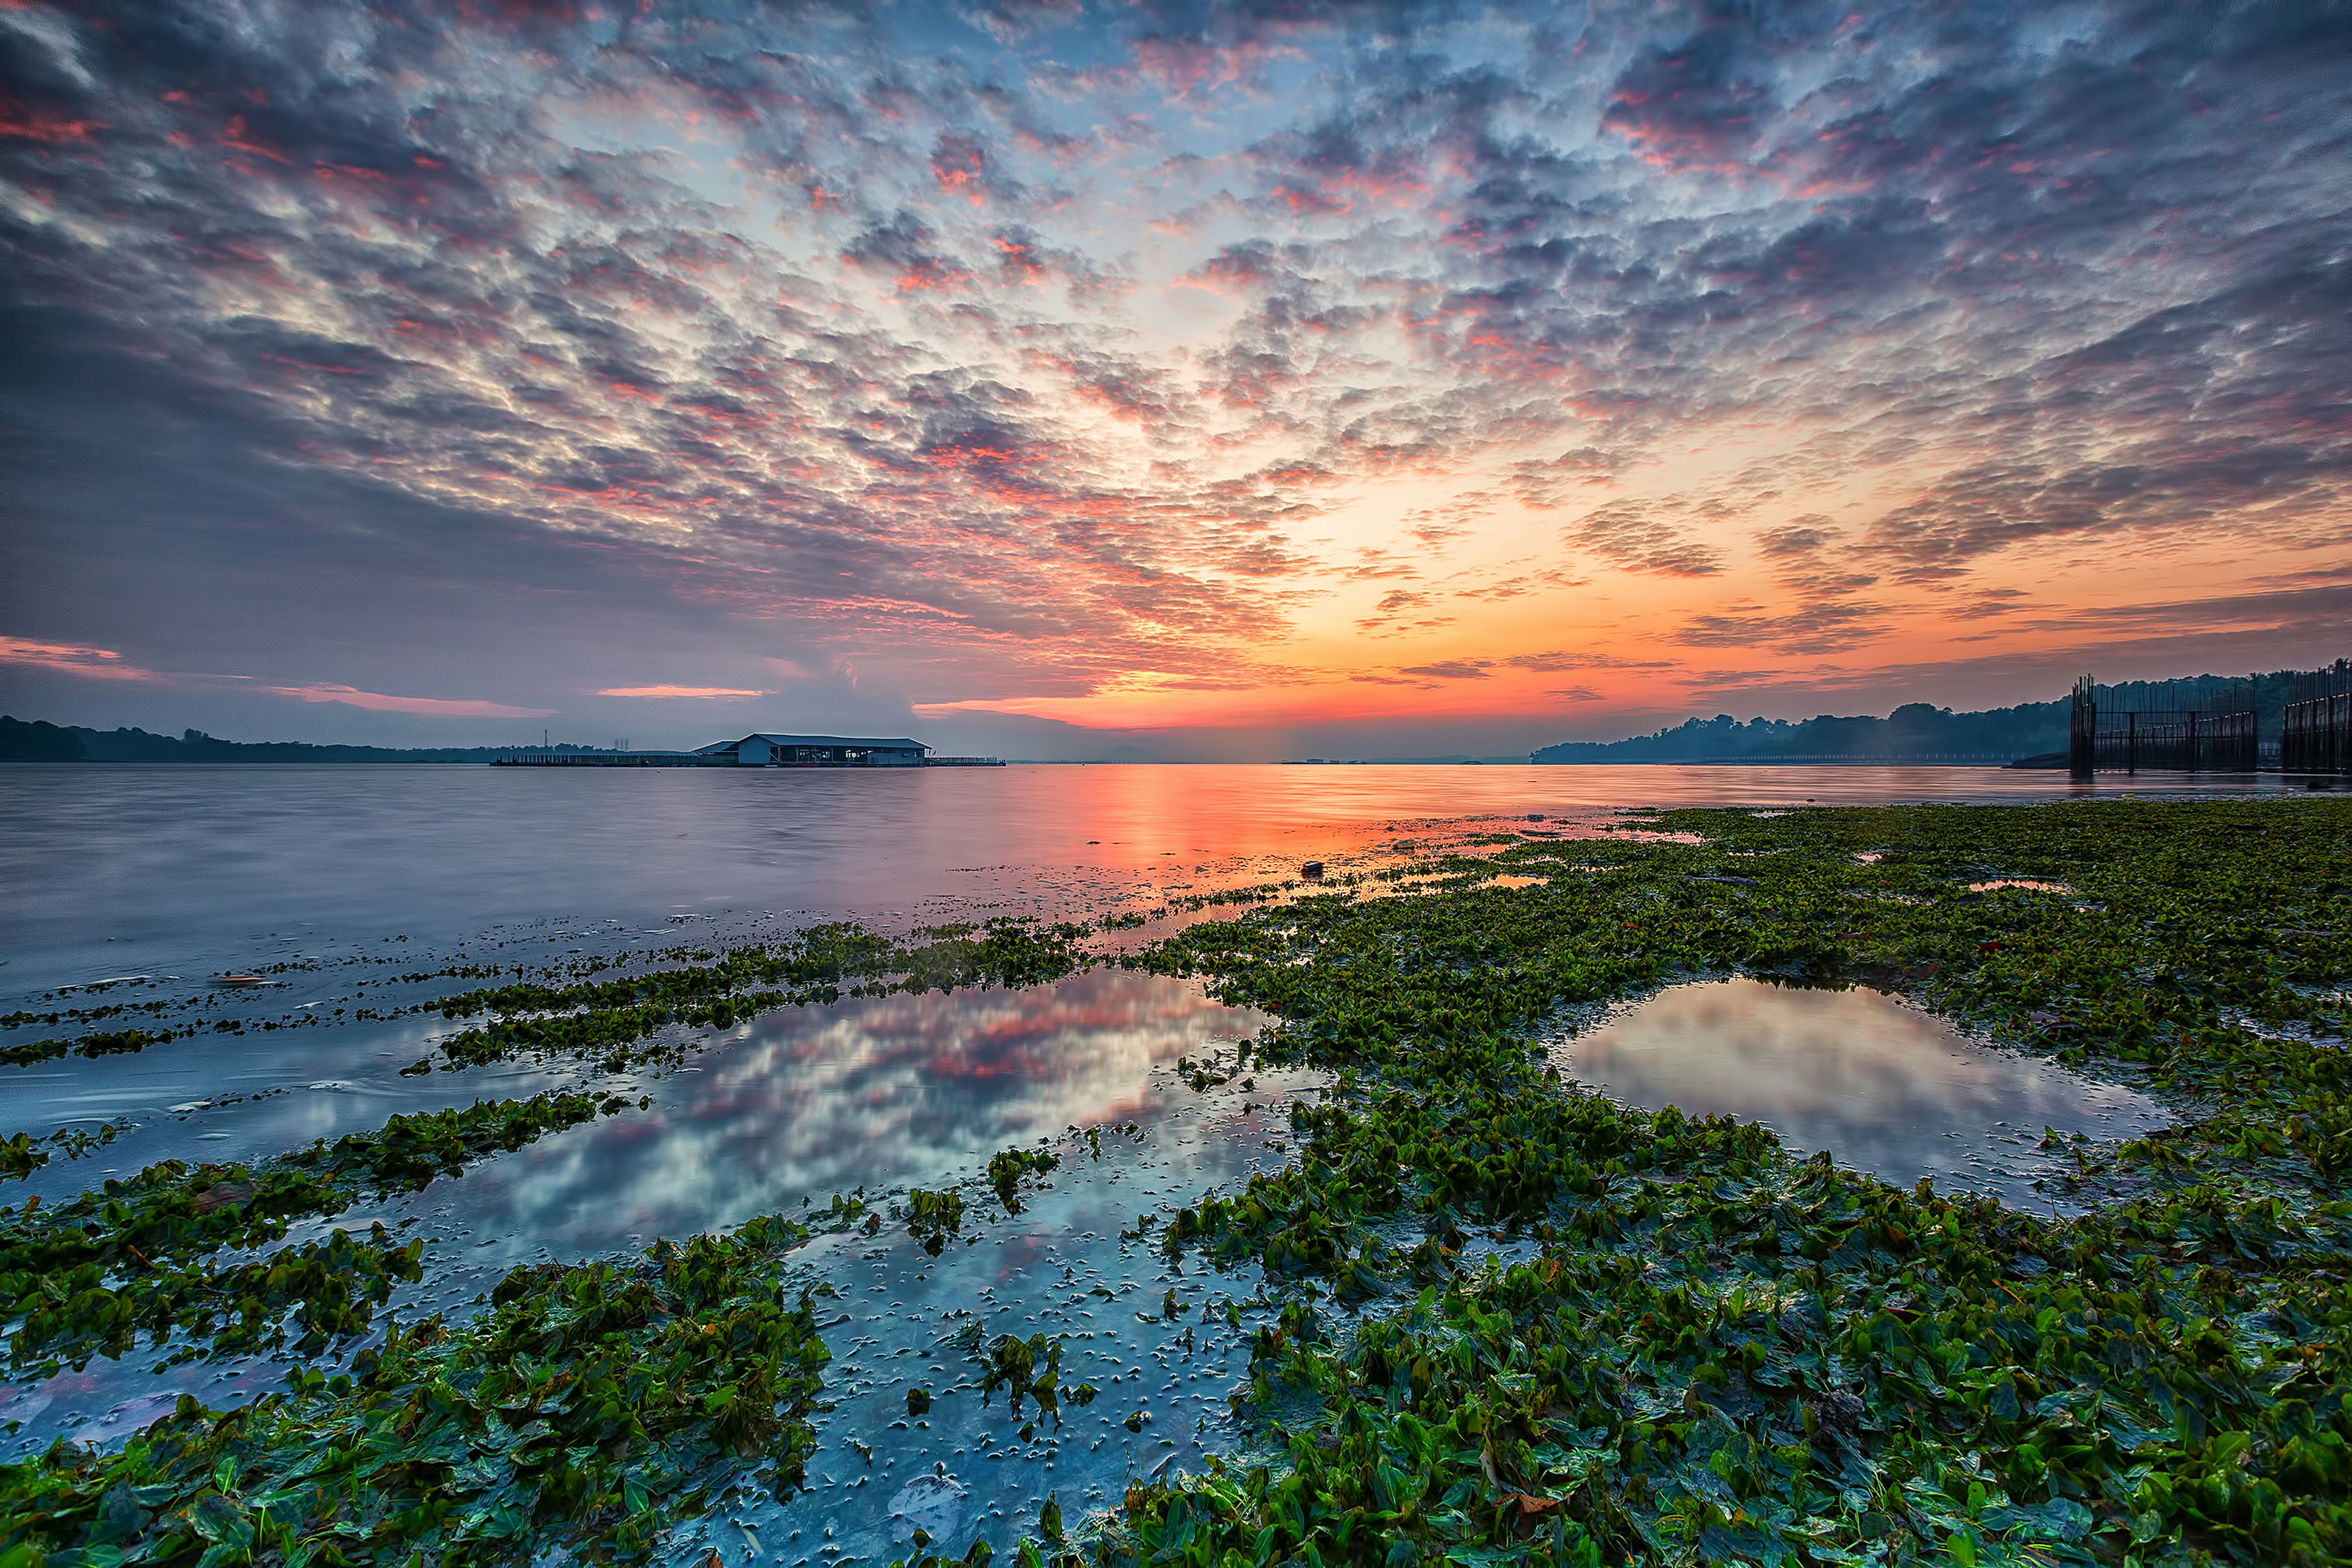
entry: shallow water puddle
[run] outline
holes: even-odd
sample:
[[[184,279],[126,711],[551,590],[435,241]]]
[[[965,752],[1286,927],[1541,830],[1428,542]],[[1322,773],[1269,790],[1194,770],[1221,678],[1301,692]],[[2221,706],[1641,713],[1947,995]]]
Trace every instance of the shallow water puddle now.
[[[856,1234],[828,1237],[807,1249],[804,1268],[838,1288],[846,1320],[825,1334],[834,1354],[805,1490],[787,1501],[707,1518],[674,1544],[696,1557],[707,1545],[732,1562],[761,1543],[780,1564],[880,1563],[908,1555],[919,1527],[954,1552],[984,1537],[1001,1552],[1036,1529],[1043,1502],[1053,1496],[1071,1521],[1117,1504],[1129,1479],[1174,1467],[1193,1470],[1242,1436],[1225,1400],[1247,1377],[1250,1336],[1272,1313],[1247,1296],[1256,1279],[1171,1269],[1150,1235],[1129,1241],[1138,1215],[1239,1181],[1286,1158],[1286,1106],[1243,1114],[1234,1098],[1214,1092],[1156,1118],[1141,1142],[1103,1137],[1099,1163],[1081,1139],[1055,1142],[1066,1163],[1013,1219],[967,1189],[969,1239],[931,1258],[897,1226],[870,1239]],[[1006,1334],[1060,1345],[1060,1421],[1026,1404],[1016,1416],[1001,1389],[982,1402],[984,1369],[976,1353]],[[1157,1089],[1192,1100],[1193,1093],[1162,1073]],[[907,1400],[918,1389],[931,1398],[919,1415]],[[1074,1397],[1087,1384],[1097,1390],[1083,1406]]]
[[[796,1258],[800,1282],[830,1285],[826,1400],[805,1491],[786,1502],[704,1521],[677,1542],[745,1556],[756,1541],[779,1563],[884,1561],[905,1554],[918,1526],[959,1548],[978,1535],[1010,1546],[1051,1492],[1075,1518],[1116,1500],[1129,1476],[1229,1447],[1234,1436],[1223,1397],[1247,1371],[1246,1336],[1264,1314],[1250,1305],[1238,1332],[1221,1315],[1237,1283],[1175,1275],[1150,1238],[1122,1241],[1138,1218],[1287,1159],[1289,1100],[1319,1086],[1318,1074],[1244,1074],[1197,1091],[1177,1064],[1223,1058],[1270,1019],[1209,1001],[1199,984],[1099,969],[1044,987],[871,999],[772,1014],[688,1071],[652,1085],[652,1110],[566,1131],[415,1201],[409,1215],[454,1238],[497,1238],[484,1254],[436,1281],[447,1307],[549,1241],[559,1258],[634,1251],[657,1236],[681,1237],[860,1191],[885,1214],[881,1229],[822,1237]],[[1015,1419],[1001,1389],[983,1407],[976,1350],[1006,1334],[1062,1342],[1059,1426],[1031,1405]],[[905,1187],[954,1184],[967,1204],[962,1236],[929,1257],[898,1217]],[[1064,1162],[1041,1180],[1023,1182],[1023,1212],[1009,1216],[977,1171],[999,1149],[1043,1144]],[[1087,1406],[1073,1405],[1069,1391],[1089,1382],[1100,1392]],[[932,1395],[927,1412],[909,1412],[910,1389]]]
[[[1928,1176],[1941,1188],[1989,1193],[2022,1206],[2048,1209],[2054,1196],[2034,1184],[2063,1168],[2060,1155],[2036,1149],[2046,1128],[2103,1139],[2136,1136],[2173,1120],[2154,1100],[2128,1088],[2089,1080],[2048,1061],[1983,1046],[1943,1021],[1880,991],[1790,987],[1738,977],[1680,984],[1604,1015],[1596,1026],[1551,1045],[1550,1056],[1563,1072],[1618,1100],[1653,1110],[1672,1104],[1691,1114],[1726,1114],[1763,1122],[1798,1154],[1827,1149],[1839,1163],[1905,1186]]]
[[[399,1293],[399,1316],[469,1315],[478,1295],[518,1262],[634,1257],[656,1239],[727,1229],[760,1213],[823,1215],[834,1195],[860,1194],[884,1215],[879,1232],[823,1236],[794,1258],[793,1283],[838,1291],[819,1303],[833,1356],[806,1490],[784,1504],[705,1521],[681,1538],[739,1560],[757,1539],[777,1563],[882,1561],[905,1554],[918,1525],[960,1548],[977,1534],[1007,1547],[1054,1493],[1073,1520],[1117,1500],[1129,1477],[1230,1447],[1236,1436],[1224,1397],[1247,1371],[1247,1336],[1266,1316],[1258,1303],[1236,1300],[1237,1330],[1224,1306],[1255,1283],[1176,1272],[1136,1221],[1288,1159],[1290,1101],[1320,1087],[1319,1074],[1234,1073],[1234,1047],[1271,1020],[1211,1001],[1197,983],[1100,968],[1042,987],[867,998],[766,1014],[672,1072],[627,1079],[652,1105],[555,1133],[409,1198],[297,1230],[290,1240],[375,1220],[426,1240],[425,1281]],[[60,1435],[111,1445],[163,1413],[180,1391],[234,1405],[278,1384],[283,1369],[270,1363],[149,1373],[152,1352],[28,1386],[0,1387],[0,1421],[23,1423],[4,1447],[18,1454]],[[1006,1333],[1062,1342],[1060,1428],[1031,1405],[1014,1420],[1001,1389],[983,1408],[975,1348]],[[966,1205],[962,1233],[934,1258],[905,1232],[902,1198],[907,1186],[957,1187]],[[1022,1184],[1023,1212],[1008,1215],[981,1173],[992,1153],[1013,1145],[1050,1148],[1063,1165]],[[1225,1081],[1197,1089],[1181,1064],[1213,1062]],[[275,1120],[276,1103],[223,1107]],[[933,1395],[927,1413],[909,1412],[910,1388]],[[1100,1392],[1084,1407],[1068,1392],[1089,1382]]]

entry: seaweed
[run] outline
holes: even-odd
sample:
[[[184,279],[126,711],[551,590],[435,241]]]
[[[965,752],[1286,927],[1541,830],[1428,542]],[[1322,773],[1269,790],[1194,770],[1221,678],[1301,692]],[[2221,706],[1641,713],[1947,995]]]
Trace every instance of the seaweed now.
[[[299,1373],[292,1388],[234,1411],[208,1411],[190,1398],[112,1455],[59,1442],[37,1458],[0,1468],[0,1563],[113,1564],[280,1562],[289,1564],[510,1563],[555,1548],[591,1563],[650,1561],[668,1526],[754,1484],[784,1494],[802,1485],[825,1352],[807,1296],[793,1300],[776,1280],[778,1257],[807,1237],[804,1227],[770,1218],[731,1235],[656,1245],[639,1265],[518,1268],[499,1285],[486,1317],[454,1331],[436,1319],[390,1330],[346,1376]]]
[[[1275,1313],[1253,1331],[1248,1385],[1234,1396],[1264,1457],[1132,1483],[1118,1509],[1066,1535],[1042,1510],[1024,1563],[1769,1562],[2320,1563],[2351,1558],[2352,1054],[2343,1047],[2352,955],[2352,802],[2290,801],[1649,813],[1614,840],[1493,840],[1491,856],[1435,853],[1371,898],[1343,888],[1186,930],[1127,958],[1283,1020],[1244,1047],[1235,1070],[1316,1065],[1335,1075],[1322,1103],[1291,1105],[1292,1163],[1121,1235],[1174,1259],[1258,1273]],[[640,1265],[516,1269],[472,1325],[392,1325],[343,1378],[298,1367],[292,1388],[227,1414],[188,1403],[112,1455],[65,1444],[0,1472],[0,1563],[519,1562],[556,1548],[592,1561],[644,1561],[672,1524],[750,1485],[797,1486],[824,1352],[807,1297],[787,1300],[776,1258],[807,1233],[779,1219],[650,1253]],[[2011,1047],[2139,1079],[2183,1120],[2119,1146],[2069,1142],[2085,1214],[2042,1216],[1795,1159],[1759,1126],[1616,1107],[1559,1079],[1538,1045],[1583,1009],[1693,975],[1726,973],[1895,989]],[[38,1312],[58,1313],[51,1359],[209,1332],[217,1350],[346,1335],[414,1254],[376,1232],[210,1269],[220,1250],[273,1246],[295,1217],[337,1214],[360,1191],[419,1185],[570,1111],[443,1113],[254,1168],[161,1166],[64,1205],[0,1211],[17,1354]],[[1081,962],[1076,928],[1000,921],[925,932],[908,948],[842,926],[625,981],[488,989],[450,1001],[487,1051],[626,1051],[667,1023],[730,1020],[776,994],[1052,978]],[[1059,1384],[1060,1343],[971,1325],[961,1342],[1019,1415],[1096,1397]],[[1007,1214],[1058,1155],[1008,1148],[988,1170]],[[926,1247],[961,1229],[961,1195],[914,1192],[905,1217]],[[824,1212],[842,1229],[882,1219],[861,1194]],[[1512,1245],[1513,1263],[1465,1261],[1487,1242]],[[1186,1061],[1203,1088],[1232,1073]]]
[[[377,1132],[348,1135],[253,1167],[163,1162],[62,1203],[0,1210],[0,1323],[13,1330],[6,1351],[11,1370],[38,1375],[128,1353],[143,1336],[158,1349],[179,1340],[173,1360],[246,1355],[286,1347],[290,1311],[295,1352],[306,1356],[365,1331],[397,1282],[418,1278],[421,1243],[399,1244],[379,1225],[356,1239],[345,1233],[218,1267],[217,1253],[272,1247],[299,1220],[331,1217],[365,1197],[417,1190],[482,1158],[631,1104],[616,1095],[549,1092],[524,1101],[478,1102],[468,1109],[391,1117]]]
[[[947,1235],[960,1234],[964,1214],[964,1203],[961,1194],[953,1191],[933,1192],[917,1188],[908,1192],[907,1234],[922,1241],[926,1252],[936,1258],[943,1250]]]
[[[1023,917],[998,917],[981,926],[928,928],[932,940],[906,947],[845,921],[808,928],[782,942],[692,954],[709,961],[627,977],[562,984],[520,983],[460,993],[429,1005],[452,1020],[488,1013],[498,1016],[439,1042],[445,1067],[455,1070],[521,1057],[565,1056],[593,1059],[605,1070],[620,1070],[642,1061],[673,1059],[684,1051],[679,1044],[642,1047],[640,1043],[674,1024],[723,1029],[774,1007],[834,1002],[848,984],[860,995],[982,984],[1027,985],[1062,978],[1089,960],[1077,944],[1090,933],[1084,925],[1040,925]]]
[[[1020,1213],[1024,1206],[1018,1195],[1018,1186],[1022,1177],[1043,1174],[1059,1167],[1061,1161],[1059,1156],[1045,1151],[1026,1151],[1017,1148],[1006,1148],[992,1157],[988,1168],[988,1177],[1008,1215]]]
[[[67,1160],[79,1160],[110,1144],[131,1122],[127,1118],[101,1124],[95,1132],[84,1127],[68,1127],[38,1138],[20,1131],[0,1142],[0,1180],[24,1179],[47,1165],[55,1153],[61,1152]]]
[[[2326,1562],[2352,1557],[2352,1207],[2342,1190],[2352,1093],[2341,990],[2352,968],[2352,809],[2341,802],[2123,804],[1653,814],[1641,826],[1689,839],[1530,844],[1429,863],[1441,889],[1371,900],[1321,897],[1181,932],[1126,962],[1208,978],[1219,997],[1283,1017],[1253,1055],[1339,1071],[1326,1104],[1293,1106],[1297,1161],[1177,1214],[1159,1237],[1165,1252],[1263,1272],[1282,1312],[1256,1334],[1245,1394],[1277,1460],[1136,1484],[1087,1547],[1096,1563],[1631,1561]],[[2109,1200],[2072,1220],[1884,1183],[1791,1156],[1761,1127],[1618,1107],[1559,1080],[1534,1044],[1570,1010],[1693,975],[1730,970],[1819,984],[1888,985],[2017,1047],[2137,1075],[2184,1116],[2167,1131],[2079,1157]],[[1465,1269],[1461,1255],[1476,1229],[1533,1247],[1526,1261]],[[1600,871],[1497,888],[1488,879],[1571,864]],[[1969,887],[2025,879],[2072,890]],[[1344,1333],[1318,1300],[1357,1320]]]
[[[1008,1389],[1009,1415],[1019,1420],[1024,1397],[1035,1403],[1041,1415],[1051,1415],[1057,1431],[1062,1424],[1059,1412],[1061,1343],[1040,1333],[1025,1341],[1010,1334],[999,1336],[990,1347],[984,1360],[982,1408],[1000,1385]]]

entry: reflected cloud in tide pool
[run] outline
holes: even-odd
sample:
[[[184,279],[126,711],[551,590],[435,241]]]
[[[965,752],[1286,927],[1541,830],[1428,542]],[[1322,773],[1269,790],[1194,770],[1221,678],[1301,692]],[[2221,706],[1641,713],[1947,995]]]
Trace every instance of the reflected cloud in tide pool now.
[[[2033,1184],[2060,1167],[2033,1150],[2046,1127],[2103,1138],[2137,1135],[2172,1120],[2158,1103],[2129,1088],[2091,1081],[2047,1061],[1983,1046],[1940,1019],[1875,990],[1798,988],[1738,977],[1675,985],[1646,1000],[1611,1011],[1597,1026],[1552,1046],[1550,1056],[1565,1073],[1616,1100],[1654,1110],[1671,1104],[1691,1114],[1725,1114],[1762,1122],[1799,1154],[1827,1149],[1840,1163],[1906,1186],[1925,1175],[1945,1187],[1992,1193],[2012,1203],[2047,1207],[2053,1197]]]
[[[1191,1203],[1287,1159],[1290,1100],[1317,1092],[1321,1073],[1233,1071],[1236,1046],[1271,1020],[1209,999],[1201,983],[1099,968],[1034,988],[877,997],[773,1012],[700,1051],[683,1070],[632,1081],[652,1104],[556,1133],[406,1198],[298,1227],[293,1239],[378,1220],[425,1241],[425,1279],[397,1294],[397,1315],[469,1317],[498,1278],[518,1262],[635,1258],[656,1239],[727,1229],[759,1213],[801,1214],[860,1187],[884,1220],[877,1232],[821,1235],[788,1268],[788,1288],[828,1286],[826,1399],[805,1491],[742,1514],[789,1564],[808,1561],[889,1561],[922,1520],[1008,1547],[1050,1494],[1078,1513],[1114,1502],[1129,1475],[1171,1462],[1194,1466],[1239,1440],[1224,1395],[1247,1371],[1249,1336],[1269,1319],[1263,1302],[1237,1300],[1232,1323],[1210,1308],[1247,1287],[1183,1276],[1148,1239],[1121,1237],[1138,1215]],[[268,1363],[152,1372],[142,1356],[0,1391],[0,1422],[20,1422],[0,1456],[19,1457],[60,1436],[119,1443],[184,1393],[233,1406],[282,1384],[283,1369]],[[1053,1422],[1013,1419],[1002,1392],[983,1405],[972,1344],[1003,1331],[1062,1341],[1065,1388],[1092,1381],[1102,1396]],[[967,1205],[961,1234],[936,1258],[908,1234],[897,1194],[912,1184],[960,1189]],[[982,1173],[997,1150],[1044,1141],[1063,1158],[1059,1169],[1023,1181],[1023,1211],[1008,1215]],[[739,1551],[738,1528],[718,1515],[688,1527],[686,1541]],[[1205,1091],[1192,1088],[1177,1058],[1224,1063]],[[916,1386],[937,1401],[919,1420],[907,1407]],[[1102,1130],[1094,1145],[1070,1128]],[[1184,1310],[1161,1311],[1171,1289]]]
[[[1049,986],[873,998],[772,1013],[698,1057],[693,1067],[652,1084],[653,1108],[554,1135],[431,1195],[436,1207],[448,1203],[477,1239],[504,1236],[572,1254],[720,1228],[864,1186],[872,1194],[963,1174],[1004,1146],[1145,1115],[1153,1065],[1234,1045],[1272,1020],[1209,1001],[1199,984],[1104,968]]]
[[[1187,1277],[1129,1226],[1286,1159],[1289,1100],[1317,1091],[1322,1074],[1227,1071],[1199,1091],[1174,1067],[1178,1058],[1234,1063],[1234,1046],[1272,1020],[1209,1000],[1201,984],[1102,968],[1035,988],[864,999],[771,1014],[650,1087],[652,1108],[562,1132],[397,1206],[383,1217],[427,1234],[427,1280],[405,1305],[463,1314],[503,1268],[531,1258],[634,1254],[655,1238],[726,1228],[759,1213],[798,1214],[859,1188],[885,1217],[878,1230],[824,1235],[795,1258],[793,1281],[828,1287],[826,1394],[803,1492],[696,1521],[671,1543],[688,1561],[763,1541],[781,1564],[881,1563],[909,1552],[914,1529],[1009,1549],[1051,1495],[1077,1515],[1113,1505],[1129,1476],[1172,1463],[1194,1467],[1241,1438],[1224,1397],[1247,1373],[1249,1338],[1270,1316],[1234,1281]],[[1002,1393],[984,1402],[975,1349],[1005,1333],[1046,1335],[1062,1345],[1063,1418],[1013,1417]],[[907,1185],[959,1188],[967,1205],[961,1233],[935,1257],[907,1234],[899,1195]],[[1023,1211],[1008,1215],[980,1173],[997,1150],[1044,1142],[1062,1157],[1060,1168],[1023,1183]],[[1102,1392],[1084,1406],[1066,1392],[1086,1382]],[[920,1417],[907,1404],[917,1387],[933,1397]],[[1071,1128],[1104,1131],[1092,1145]]]

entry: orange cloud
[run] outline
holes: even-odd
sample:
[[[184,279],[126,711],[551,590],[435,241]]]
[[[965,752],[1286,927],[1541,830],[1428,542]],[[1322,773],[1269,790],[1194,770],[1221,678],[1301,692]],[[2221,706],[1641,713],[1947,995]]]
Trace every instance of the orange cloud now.
[[[604,689],[595,695],[609,697],[657,699],[716,699],[757,697],[770,694],[764,690],[661,685],[641,687]]]
[[[522,718],[552,716],[554,710],[515,706],[478,700],[452,700],[410,697],[368,692],[346,685],[314,683],[299,686],[266,687],[261,689],[309,702],[336,702],[373,711],[385,711],[456,718]]]

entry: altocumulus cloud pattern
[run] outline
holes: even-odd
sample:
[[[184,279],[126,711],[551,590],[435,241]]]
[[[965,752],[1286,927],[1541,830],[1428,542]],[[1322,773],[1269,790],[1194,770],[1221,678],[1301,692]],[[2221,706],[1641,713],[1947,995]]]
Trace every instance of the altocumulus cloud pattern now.
[[[1662,681],[1696,688],[2113,638],[2344,621],[2352,431],[2352,16],[2330,5],[979,5],[5,3],[0,17],[0,208],[17,584],[5,602],[21,662],[216,669],[275,658],[260,630],[212,630],[133,570],[194,546],[294,597],[342,595],[352,644],[389,643],[396,619],[349,578],[363,570],[451,638],[447,659],[505,658],[483,595],[526,584],[665,642],[676,658],[593,666],[592,689],[755,692],[844,666],[903,700],[1081,717],[1182,719],[1190,703],[1599,700]],[[486,696],[561,705],[561,658]],[[274,668],[278,691],[372,673]]]

